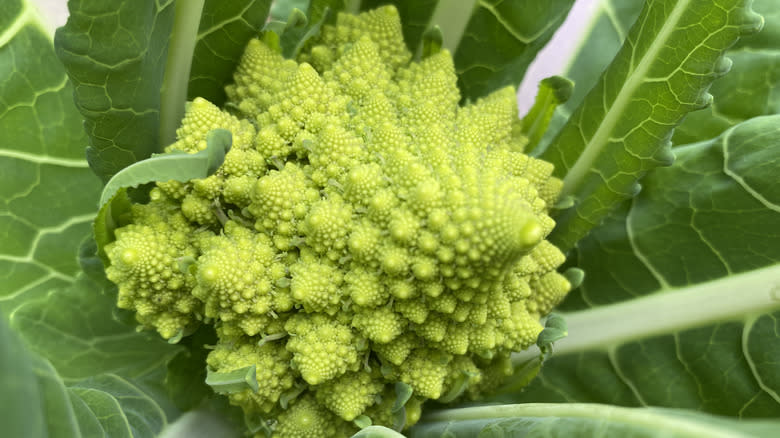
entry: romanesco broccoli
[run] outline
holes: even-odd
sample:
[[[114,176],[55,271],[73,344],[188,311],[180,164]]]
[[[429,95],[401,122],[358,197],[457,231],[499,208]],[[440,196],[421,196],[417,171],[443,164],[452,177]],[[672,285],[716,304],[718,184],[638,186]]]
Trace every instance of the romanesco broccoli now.
[[[230,394],[230,400],[250,415],[267,421],[278,437],[334,437],[356,430],[352,420],[365,415],[376,424],[393,425],[396,382],[403,382],[414,390],[406,411],[407,426],[417,420],[424,399],[474,397],[498,384],[510,370],[509,355],[532,345],[542,329],[539,321],[571,288],[556,270],[565,259],[556,247],[544,240],[554,225],[547,213],[561,187],[549,164],[524,154],[513,87],[502,89],[462,107],[451,55],[445,49],[415,63],[405,47],[397,11],[391,6],[358,15],[339,14],[335,25],[326,25],[295,60],[286,59],[259,40],[251,40],[227,91],[229,102],[223,110],[199,97],[189,104],[175,143],[168,148],[194,153],[205,148],[205,135],[214,128],[230,129],[234,142],[218,172],[207,178],[188,182],[158,182],[147,204],[133,207],[133,223],[116,231],[116,240],[105,248],[111,263],[107,276],[119,286],[119,306],[136,311],[138,321],[168,339],[189,332],[199,324],[214,324],[220,339],[207,361],[214,373],[255,365],[260,390]]]

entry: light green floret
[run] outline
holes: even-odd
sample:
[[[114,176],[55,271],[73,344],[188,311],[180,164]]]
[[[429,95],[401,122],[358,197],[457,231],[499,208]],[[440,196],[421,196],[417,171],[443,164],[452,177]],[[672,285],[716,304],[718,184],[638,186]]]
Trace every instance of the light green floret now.
[[[291,295],[297,305],[307,312],[322,312],[334,315],[341,307],[341,295],[344,290],[340,287],[343,279],[341,271],[334,265],[327,260],[320,259],[309,250],[304,250],[299,260],[290,267],[290,273],[292,277],[291,286]]]
[[[194,153],[204,148],[207,132],[220,127],[231,131],[234,142],[221,167],[208,178],[186,182],[161,182],[150,192],[151,204],[134,207],[132,224],[116,230],[117,241],[106,248],[111,262],[108,277],[119,285],[119,305],[136,311],[140,322],[171,338],[198,323],[214,325],[220,340],[207,361],[214,372],[227,372],[255,364],[261,391],[233,393],[230,400],[273,428],[273,437],[345,436],[355,429],[351,421],[365,414],[375,424],[394,425],[395,384],[414,389],[406,409],[408,426],[418,420],[422,401],[474,397],[497,386],[511,370],[510,355],[533,345],[543,327],[539,322],[570,290],[570,283],[557,271],[566,257],[545,239],[555,225],[549,214],[562,185],[552,175],[552,165],[522,153],[528,141],[521,133],[514,88],[508,86],[462,107],[452,55],[445,49],[413,63],[404,43],[397,10],[389,6],[355,16],[341,14],[307,42],[297,60],[288,60],[259,40],[250,41],[226,92],[228,100],[225,111],[198,97],[188,105],[176,142],[165,150]]]
[[[384,384],[374,375],[365,371],[358,371],[345,374],[325,384],[316,387],[316,399],[334,414],[347,421],[351,421],[364,412],[366,408],[374,403],[376,398],[382,391]]]
[[[219,344],[208,354],[207,363],[214,372],[225,373],[250,366],[255,365],[257,381],[261,383],[257,392],[247,389],[229,394],[230,403],[242,407],[247,414],[254,415],[270,412],[277,408],[277,404],[282,394],[291,389],[295,381],[289,366],[291,355],[280,343],[266,343],[259,347],[256,342],[248,342],[237,345],[228,342]]]
[[[300,223],[309,211],[312,205],[319,197],[318,193],[312,186],[301,169],[297,164],[288,162],[282,170],[273,170],[257,180],[250,195],[252,202],[246,211],[256,218],[254,225],[257,230],[268,234],[272,237],[277,248],[281,250],[287,250],[291,248],[291,238],[299,234],[298,228]]]
[[[352,321],[352,326],[358,330],[361,334],[370,340],[379,343],[388,343],[403,333],[406,323],[402,317],[386,306],[374,309],[357,309]]]
[[[437,350],[432,350],[424,348],[413,350],[400,367],[400,380],[410,385],[416,394],[426,398],[437,399],[442,395],[445,380],[451,371],[449,365],[452,359],[452,357]]]
[[[286,410],[278,416],[278,421],[271,436],[273,438],[303,438],[346,437],[350,436],[357,430],[350,422],[340,421],[336,415],[327,409],[311,395],[307,395],[300,398]],[[263,437],[263,433],[258,433],[256,437]]]
[[[293,358],[292,362],[306,382],[312,385],[317,385],[339,376],[348,371],[355,371],[360,368],[359,357],[359,338],[349,327],[326,315],[316,314],[297,313],[286,322],[285,329],[290,335],[290,339],[287,343],[287,350],[293,353]]]
[[[322,254],[334,262],[341,258],[347,245],[347,239],[352,227],[352,207],[348,204],[336,193],[314,203],[300,226],[300,231],[305,237],[306,244],[318,253]]]
[[[137,319],[141,324],[156,329],[164,339],[169,339],[186,330],[202,313],[202,303],[190,294],[195,280],[186,269],[182,269],[182,261],[199,256],[192,240],[198,233],[171,204],[154,202],[147,205],[133,205],[133,223],[116,231],[116,241],[106,246],[105,250],[111,264],[106,270],[107,278],[118,285],[118,307],[135,310]]]
[[[191,294],[205,303],[205,315],[226,322],[235,322],[242,327],[247,335],[254,336],[264,330],[264,316],[290,310],[285,304],[286,298],[277,296],[289,293],[276,287],[277,281],[286,276],[286,268],[279,260],[270,238],[230,221],[225,224],[223,235],[214,236],[204,243],[204,252],[198,261],[195,276],[197,283]]]

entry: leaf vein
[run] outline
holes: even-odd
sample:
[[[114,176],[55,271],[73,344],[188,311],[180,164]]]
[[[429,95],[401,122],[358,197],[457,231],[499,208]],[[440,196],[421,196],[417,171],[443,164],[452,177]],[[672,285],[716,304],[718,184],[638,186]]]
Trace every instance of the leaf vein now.
[[[753,377],[754,377],[760,389],[771,397],[776,402],[780,405],[780,394],[768,386],[763,380],[758,372],[758,368],[751,354],[750,355],[749,342],[750,332],[757,321],[757,317],[753,317],[747,321],[746,321],[741,340],[741,346],[743,354]]]

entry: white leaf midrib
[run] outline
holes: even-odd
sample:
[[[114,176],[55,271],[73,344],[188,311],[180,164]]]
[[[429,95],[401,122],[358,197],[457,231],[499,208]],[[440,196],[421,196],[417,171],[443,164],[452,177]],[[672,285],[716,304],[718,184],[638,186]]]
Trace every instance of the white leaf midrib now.
[[[709,424],[705,421],[706,417],[701,418],[673,415],[673,410],[666,414],[663,409],[622,407],[618,406],[590,403],[526,403],[510,405],[492,405],[435,411],[425,414],[420,423],[421,427],[434,422],[456,422],[474,420],[482,420],[516,418],[533,418],[548,419],[575,418],[595,421],[604,424],[621,424],[654,430],[661,434],[678,437],[745,438],[749,436],[736,430],[729,430],[717,423]]]
[[[750,316],[780,310],[780,263],[763,268],[681,288],[674,288],[628,301],[570,313],[561,313],[567,322],[569,335],[554,344],[555,355],[569,354],[593,350],[604,351],[630,342],[661,335],[666,335],[719,322],[746,320]],[[513,362],[519,363],[538,356],[536,348],[513,354]]]
[[[0,33],[0,48],[5,46],[28,24],[35,22],[35,16],[33,8],[25,3],[20,13],[16,16],[11,24],[4,31]]]

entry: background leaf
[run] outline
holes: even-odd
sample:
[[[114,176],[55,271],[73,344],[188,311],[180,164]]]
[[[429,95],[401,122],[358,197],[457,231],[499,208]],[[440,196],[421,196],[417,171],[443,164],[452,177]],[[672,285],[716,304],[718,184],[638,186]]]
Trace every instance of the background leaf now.
[[[297,9],[303,12],[307,12],[312,0],[281,0],[273,2],[270,12],[270,20],[285,23],[294,9]]]
[[[175,8],[173,1],[154,2],[148,1],[113,0],[107,1],[77,0],[69,2],[70,16],[66,25],[58,30],[55,38],[58,54],[75,86],[75,102],[84,117],[90,145],[86,155],[93,170],[105,181],[125,167],[160,151],[170,142],[184,108],[184,94],[177,94],[180,87],[187,87],[187,96],[191,99],[200,95],[221,106],[225,98],[223,86],[232,80],[232,70],[250,38],[258,34],[267,17],[270,0],[230,3],[208,1],[195,11],[200,22],[187,24],[190,7]],[[190,72],[190,83],[180,85],[182,78],[176,76],[174,66]],[[169,52],[169,43],[178,45]]]
[[[352,438],[402,438],[405,436],[397,432],[388,428],[381,426],[370,426],[363,429],[352,436]]]
[[[88,160],[95,172],[105,181],[121,169],[162,149],[159,138],[160,128],[161,90],[168,51],[168,43],[174,20],[174,1],[84,0],[71,0],[69,4],[70,15],[65,26],[58,29],[55,38],[57,53],[75,87],[75,102],[84,119],[84,126],[89,136]]]
[[[762,421],[740,422],[729,419],[666,409],[633,409],[602,405],[569,403],[565,404],[536,404],[489,406],[441,411],[424,417],[420,424],[411,430],[410,438],[444,437],[457,438],[476,437],[485,438],[514,436],[547,438],[552,437],[597,436],[635,437],[736,438],[774,437],[780,427],[780,421]]]
[[[44,296],[52,289],[69,285],[81,270],[75,253],[82,240],[89,233],[100,185],[83,158],[83,148],[86,143],[79,114],[72,106],[72,88],[54,55],[50,37],[45,34],[31,5],[15,0],[10,0],[0,11],[1,22],[7,23],[6,41],[0,48],[0,143],[0,226],[0,237],[3,243],[0,248],[0,311],[5,318],[22,302]]]
[[[532,0],[479,0],[477,4],[454,54],[455,66],[459,77],[458,84],[465,99],[475,99],[507,85],[517,85],[522,79],[529,65],[562,23],[574,3],[574,0],[553,0],[541,2]]]
[[[647,3],[617,56],[552,143],[540,157],[556,165],[554,174],[564,180],[561,196],[574,196],[576,205],[555,215],[557,226],[548,238],[566,252],[593,227],[599,224],[616,204],[636,194],[639,188],[636,181],[648,171],[660,165],[668,165],[673,159],[669,139],[674,128],[689,111],[706,106],[712,99],[706,91],[713,79],[726,73],[731,64],[721,54],[741,36],[760,29],[761,17],[750,11],[750,2],[743,0],[724,0],[715,4],[709,3],[663,1]]]
[[[552,72],[563,76],[573,81],[575,85],[569,99],[557,109],[550,125],[540,145],[539,151],[543,151],[580,103],[587,93],[596,83],[603,72],[618,52],[624,41],[631,27],[645,4],[645,0],[597,0],[595,10],[587,28],[583,30],[578,49],[562,72]]]
[[[690,112],[676,129],[672,138],[673,146],[686,144],[713,138],[729,127],[755,116],[774,114],[780,112],[780,98],[777,91],[780,87],[780,52],[777,48],[780,37],[780,3],[776,0],[754,0],[752,8],[766,19],[764,27],[758,34],[742,37],[735,46],[726,51],[726,56],[734,61],[731,70],[726,76],[715,80],[709,91],[714,97],[712,105],[701,110]],[[576,55],[561,74],[573,80],[576,84],[571,99],[558,110],[542,144],[548,144],[585,95],[595,84],[600,74],[613,58],[624,41],[630,27],[643,7],[644,0],[600,0],[588,30]]]
[[[157,368],[164,368],[179,348],[169,345],[152,332],[137,332],[119,319],[132,319],[132,313],[117,310],[113,290],[103,291],[94,281],[81,277],[70,287],[53,291],[48,296],[26,302],[14,310],[10,324],[25,340],[29,348],[47,358],[57,371],[62,379],[69,381],[79,380],[106,373],[119,374],[133,379],[142,376]]]
[[[777,377],[780,354],[777,289],[780,285],[780,203],[774,186],[780,165],[780,115],[752,119],[735,126],[715,140],[676,148],[677,160],[670,168],[659,168],[646,177],[644,190],[632,202],[627,202],[604,223],[578,244],[570,262],[587,271],[583,285],[569,296],[561,308],[569,324],[569,337],[556,345],[556,353],[545,364],[540,375],[523,393],[502,395],[496,399],[517,402],[594,402],[630,406],[665,406],[739,417],[777,417],[780,412],[780,381]],[[580,317],[599,310],[604,327],[591,329],[605,333],[605,338],[584,342],[581,337],[588,328],[577,325]],[[706,285],[699,304],[674,306],[676,295]],[[702,324],[701,316],[717,305],[726,309],[726,315]],[[644,314],[644,322],[627,314],[621,305],[633,305]],[[667,311],[649,305],[648,298],[672,307]],[[752,301],[764,303],[751,310],[743,308]],[[677,328],[652,329],[678,323]],[[753,283],[739,280],[753,275]]]
[[[176,152],[157,155],[129,166],[118,173],[106,184],[101,194],[99,206],[103,206],[122,188],[135,187],[148,182],[173,180],[185,182],[195,179],[205,178],[214,173],[223,163],[225,156],[232,144],[232,134],[227,129],[214,129],[207,134],[207,149],[194,153]]]
[[[122,322],[129,316],[116,310],[114,293],[80,273],[78,250],[90,230],[101,185],[83,158],[83,149],[87,142],[79,112],[72,105],[73,89],[57,59],[50,35],[46,34],[30,3],[10,0],[0,10],[0,70],[0,166],[3,170],[0,180],[0,235],[4,244],[0,248],[0,307],[1,365],[0,394],[15,398],[2,400],[3,433],[12,436],[86,437],[99,436],[156,436],[177,411],[164,397],[163,383],[167,362],[180,349]]]
[[[9,328],[4,318],[0,318],[0,389],[0,405],[4,406],[0,414],[0,420],[3,425],[4,433],[9,436],[30,437],[42,436],[45,432],[44,427],[44,416],[40,408],[43,404],[37,380],[33,368],[33,361],[22,342]]]
[[[733,61],[732,70],[724,77],[714,82],[709,92],[714,96],[713,104],[703,110],[691,113],[676,130],[672,140],[675,146],[709,139],[718,135],[726,129],[740,122],[759,116],[780,113],[780,0],[754,0],[753,9],[765,17],[765,25],[761,32],[742,39],[725,54]]]

